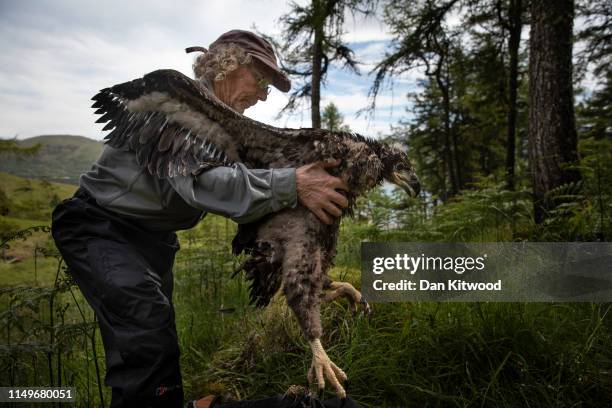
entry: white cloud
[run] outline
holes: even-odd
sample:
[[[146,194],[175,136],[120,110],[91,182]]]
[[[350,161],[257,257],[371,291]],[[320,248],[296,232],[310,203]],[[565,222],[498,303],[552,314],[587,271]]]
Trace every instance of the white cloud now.
[[[347,12],[345,18],[345,28],[346,32],[343,36],[343,40],[347,42],[354,43],[388,40],[392,38],[387,29],[386,25],[376,16],[370,16],[366,17],[357,13],[354,18],[351,14]]]
[[[274,10],[280,14],[288,7],[284,1],[248,1],[234,0],[222,2],[176,1],[157,1],[121,2],[117,1],[97,2],[44,1],[4,4],[0,16],[0,98],[3,108],[0,114],[0,137],[11,137],[16,134],[27,137],[39,134],[59,133],[80,134],[96,138],[102,137],[91,109],[90,97],[103,87],[133,79],[157,68],[173,68],[191,76],[191,66],[194,56],[184,54],[184,47],[194,45],[208,45],[221,33],[233,28],[250,29],[255,24],[263,31],[274,32],[277,26],[269,11]]]
[[[194,55],[185,55],[185,46],[200,45],[206,46],[221,33],[234,28],[252,29],[255,24],[259,30],[271,34],[279,33],[278,18],[289,10],[289,2],[281,0],[236,0],[218,1],[174,0],[125,1],[111,0],[105,2],[56,0],[40,0],[32,2],[3,3],[0,7],[0,100],[3,108],[0,112],[0,137],[11,137],[18,133],[21,138],[44,134],[79,134],[99,139],[104,136],[92,110],[90,98],[101,88],[136,78],[155,69],[172,67],[190,76]],[[329,74],[327,86],[324,90],[322,107],[332,99],[344,114],[346,122],[356,130],[368,133],[389,130],[385,109],[396,103],[394,114],[403,111],[403,95],[396,93],[394,98],[384,94],[379,97],[377,104],[382,113],[369,123],[365,118],[354,118],[355,113],[368,104],[367,94],[372,78],[366,74],[376,59],[382,54],[390,38],[379,19],[346,16],[344,39],[357,49],[358,58],[366,62],[361,78],[336,70]],[[274,90],[266,103],[261,103],[246,112],[249,117],[277,126],[310,127],[310,113],[307,106],[301,114],[274,119],[287,100],[287,96]]]
[[[364,63],[371,65],[380,60],[385,54],[389,47],[390,43],[389,41],[383,41],[376,41],[369,43],[358,50],[359,60]]]
[[[406,119],[406,109],[412,105],[403,94],[384,94],[378,97],[376,103],[377,108],[373,117],[366,114],[356,116],[358,112],[367,106],[369,102],[366,92],[348,93],[339,93],[336,87],[333,92],[324,92],[321,102],[321,110],[329,103],[334,103],[344,117],[344,121],[353,130],[364,135],[375,137],[380,133],[385,134],[389,133],[390,126],[397,123],[401,119]],[[292,115],[286,115],[279,119],[275,119],[277,114],[287,101],[287,96],[274,89],[265,103],[260,103],[245,112],[245,115],[254,119],[280,127],[311,127],[311,121],[309,107],[307,103],[303,110]]]
[[[260,30],[269,34],[279,34],[278,18],[289,10],[289,2],[285,0],[228,0],[224,1],[176,0],[109,0],[102,2],[91,0],[0,1],[0,137],[11,137],[17,133],[24,137],[53,133],[80,134],[96,138],[103,136],[92,112],[90,98],[101,88],[133,79],[157,68],[173,68],[190,75],[193,56],[184,54],[185,46],[200,45],[206,46],[221,33],[233,28],[250,29],[255,25]],[[370,123],[364,117],[354,118],[355,113],[368,105],[367,93],[373,81],[372,75],[367,75],[388,48],[392,37],[380,18],[346,14],[343,38],[354,48],[358,59],[362,62],[362,76],[356,76],[334,68],[330,72],[323,94],[322,108],[331,100],[336,103],[350,126],[363,133],[387,131],[390,124],[405,116],[404,109],[409,103],[404,94],[417,88],[417,81],[424,77],[421,69],[393,76],[393,90],[383,86],[377,100],[378,113]],[[276,120],[275,116],[287,100],[287,96],[275,90],[266,103],[261,103],[246,113],[249,117],[278,126],[310,126],[310,114],[306,107],[300,114]],[[583,83],[589,90],[597,87],[596,80],[589,74]],[[461,23],[460,14],[455,12],[448,18],[450,26]],[[576,30],[583,26],[583,21],[576,19]],[[530,36],[526,28],[522,33],[525,40]],[[298,0],[301,5],[307,4],[311,0]]]

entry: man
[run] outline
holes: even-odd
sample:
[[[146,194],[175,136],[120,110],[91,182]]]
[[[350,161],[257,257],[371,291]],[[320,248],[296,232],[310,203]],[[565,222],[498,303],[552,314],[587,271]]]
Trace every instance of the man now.
[[[207,211],[226,216],[240,223],[253,221],[269,213],[301,204],[307,207],[326,223],[339,216],[348,202],[336,189],[347,189],[345,184],[325,171],[332,163],[315,163],[295,169],[248,170],[244,165],[213,168],[197,176],[178,176],[162,179],[153,176],[138,165],[135,154],[127,148],[117,149],[107,145],[100,157],[89,172],[81,176],[79,189],[74,197],[61,203],[53,212],[52,233],[57,245],[75,280],[98,317],[106,355],[106,384],[112,388],[111,407],[180,407],[184,403],[172,297],[174,254],[180,248],[174,231],[193,227]],[[220,36],[208,49],[193,47],[187,51],[205,51],[194,63],[195,78],[228,106],[241,113],[247,108],[267,99],[269,83],[285,93],[290,89],[290,81],[278,68],[272,47],[267,41],[248,31],[233,30]]]

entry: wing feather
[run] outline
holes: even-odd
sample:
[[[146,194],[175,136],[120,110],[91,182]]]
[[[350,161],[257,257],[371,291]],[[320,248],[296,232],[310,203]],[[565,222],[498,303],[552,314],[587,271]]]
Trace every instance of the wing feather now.
[[[293,159],[301,154],[295,154],[291,159],[278,157],[279,152],[300,150],[291,145],[320,137],[309,129],[300,130],[275,128],[250,119],[234,111],[220,101],[209,91],[179,72],[171,70],[157,70],[141,78],[102,90],[92,98],[94,111],[101,116],[96,122],[105,124],[103,129],[112,131],[105,137],[109,145],[119,148],[126,146],[135,151],[140,164],[159,177],[171,177],[177,174],[197,174],[213,166],[230,165],[241,160],[250,168],[264,164],[285,167],[294,166]]]
[[[170,147],[174,138],[177,134],[180,128],[175,125],[170,125],[161,135],[158,146],[158,150],[161,152],[166,152]]]
[[[200,93],[192,81],[175,72],[169,72],[164,75],[154,75],[149,82],[146,77],[104,89],[93,97],[95,113],[101,115],[95,123],[105,123],[103,130],[112,130],[105,138],[108,144],[119,149],[127,145],[136,155],[137,161],[151,173],[160,177],[173,177],[179,174],[185,175],[220,165],[233,165],[231,161],[221,159],[227,156],[214,157],[203,152],[203,148],[208,148],[212,143],[186,124],[178,123],[166,107],[182,103],[177,89],[186,88],[191,93]],[[160,93],[160,88],[165,88],[167,95],[157,104],[150,104],[143,109],[136,106],[139,99],[149,97],[153,98]],[[192,106],[187,104],[193,116],[205,122],[216,124]],[[217,132],[223,129],[217,125]]]

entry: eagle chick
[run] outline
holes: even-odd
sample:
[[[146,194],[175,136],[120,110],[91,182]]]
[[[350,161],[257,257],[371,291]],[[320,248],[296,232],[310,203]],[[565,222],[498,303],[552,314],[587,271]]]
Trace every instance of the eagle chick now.
[[[171,70],[157,70],[138,79],[101,90],[93,99],[96,113],[104,115],[97,122],[108,123],[103,130],[112,130],[106,138],[108,144],[118,148],[127,146],[135,152],[138,162],[152,174],[162,178],[175,176],[179,174],[197,176],[214,166],[231,166],[240,161],[250,168],[296,168],[306,164],[340,158],[341,164],[330,172],[345,181],[350,190],[346,194],[350,205],[343,214],[352,214],[357,197],[386,180],[399,186],[414,197],[419,191],[418,180],[406,154],[397,148],[353,133],[308,129],[282,129],[266,125],[243,116],[221,102],[208,90],[179,72]],[[331,281],[327,276],[335,255],[340,221],[336,219],[331,226],[324,224],[305,207],[300,205],[268,215],[254,223],[240,225],[233,243],[234,254],[247,253],[248,257],[241,267],[250,283],[251,302],[265,307],[282,285],[284,294],[313,353],[313,361],[307,377],[311,383],[316,380],[321,389],[327,377],[340,397],[345,397],[346,393],[340,382],[346,380],[346,374],[329,359],[320,341],[322,334],[320,315],[321,296],[324,289],[331,289],[327,301],[346,293],[353,302],[363,302],[360,293],[349,284]]]

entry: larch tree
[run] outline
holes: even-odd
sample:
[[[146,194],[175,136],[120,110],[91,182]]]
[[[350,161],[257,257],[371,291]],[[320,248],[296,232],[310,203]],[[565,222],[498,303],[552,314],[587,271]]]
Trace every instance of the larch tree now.
[[[310,100],[312,128],[321,128],[321,112],[320,108],[321,94],[321,86],[325,81],[330,65],[336,63],[354,73],[359,73],[354,53],[342,39],[343,27],[347,13],[369,15],[375,11],[376,0],[312,0],[307,6],[301,6],[296,3],[291,3],[291,10],[280,18],[282,29],[282,36],[278,40],[265,36],[275,44],[277,50],[280,54],[281,66],[293,79],[297,79],[301,82],[291,93],[288,102],[278,115],[294,112],[304,100]]]
[[[458,145],[457,134],[451,129],[451,82],[449,67],[453,44],[453,33],[448,32],[445,21],[455,6],[460,4],[458,0],[437,1],[429,0],[414,1],[404,0],[391,0],[385,7],[385,20],[394,36],[392,48],[374,68],[375,78],[370,93],[372,100],[370,109],[375,110],[375,99],[383,83],[388,77],[420,67],[424,67],[426,76],[434,80],[442,96],[443,122],[443,168],[450,182],[450,188],[443,187],[445,191],[443,200],[458,193],[462,185],[461,171],[457,156]]]
[[[332,102],[327,105],[324,109],[322,116],[322,127],[329,130],[334,131],[350,131],[350,127],[344,123],[344,118],[338,109],[336,105]]]
[[[589,66],[593,68],[593,74],[598,77],[605,77],[607,71],[612,63],[612,3],[608,0],[580,0],[577,5],[577,15],[584,19],[582,28],[577,35],[577,39],[584,43],[584,47],[578,55],[580,73],[583,74],[587,71]]]
[[[576,167],[578,163],[577,146],[577,135],[575,126],[572,69],[572,33],[574,14],[574,0],[531,0],[531,21],[529,71],[529,149],[533,176],[534,216],[537,223],[543,222],[549,212],[555,205],[550,193],[555,188],[575,182],[580,179],[580,174]]]

